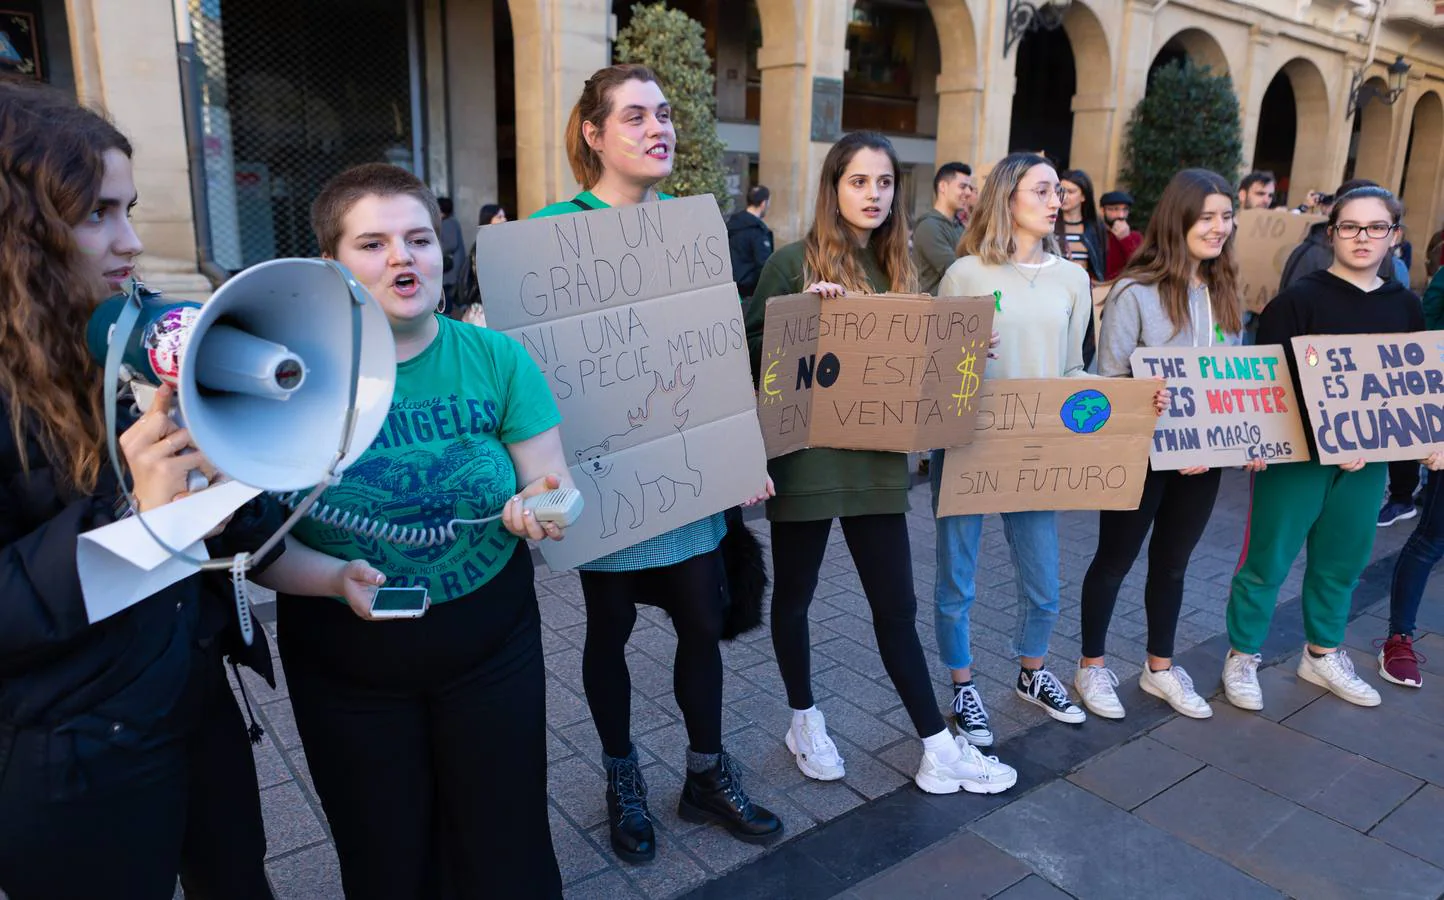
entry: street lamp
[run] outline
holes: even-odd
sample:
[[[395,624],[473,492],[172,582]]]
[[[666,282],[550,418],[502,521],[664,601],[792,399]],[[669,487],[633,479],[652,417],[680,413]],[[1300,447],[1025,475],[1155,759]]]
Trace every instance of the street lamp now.
[[[1064,14],[1071,0],[1045,0],[1041,3],[1035,3],[1028,0],[1008,0],[1005,22],[1005,42],[1003,55],[1005,59],[1012,47],[1029,31],[1046,30],[1055,30],[1062,25]]]
[[[1389,88],[1381,89],[1372,84],[1364,83],[1364,72],[1362,68],[1354,74],[1345,118],[1352,118],[1354,114],[1372,100],[1378,100],[1386,105],[1393,105],[1404,91],[1406,79],[1411,67],[1400,54],[1387,68],[1389,79]]]

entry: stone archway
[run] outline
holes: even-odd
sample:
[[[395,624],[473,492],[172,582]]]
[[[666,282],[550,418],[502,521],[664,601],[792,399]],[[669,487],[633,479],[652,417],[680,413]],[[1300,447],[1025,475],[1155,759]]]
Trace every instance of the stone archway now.
[[[1106,32],[1096,13],[1087,4],[1075,1],[1068,6],[1063,25],[1073,52],[1076,75],[1076,90],[1071,102],[1072,120],[1069,167],[1086,171],[1095,179],[1102,179],[1106,174],[1116,106],[1112,57]]]
[[[1178,31],[1159,45],[1154,55],[1154,65],[1176,58],[1185,57],[1200,66],[1208,66],[1214,75],[1231,73],[1227,55],[1220,43],[1209,33],[1199,28],[1189,27]]]
[[[1310,189],[1329,193],[1335,186],[1336,173],[1330,170],[1328,141],[1310,139],[1308,128],[1328,121],[1330,107],[1327,88],[1321,72],[1312,61],[1296,56],[1278,69],[1263,96],[1259,99],[1260,111],[1253,163],[1254,168],[1274,167],[1280,179],[1280,188],[1288,188],[1289,202],[1296,203]],[[1266,158],[1272,152],[1278,159]],[[1274,115],[1265,115],[1272,108]]]
[[[1348,177],[1366,179],[1387,185],[1389,178],[1393,123],[1392,108],[1377,100],[1366,104],[1355,113],[1354,132],[1350,148],[1351,172]],[[1387,83],[1378,76],[1366,80],[1365,85],[1376,88],[1378,92],[1387,93]]]
[[[807,51],[808,23],[803,5],[792,0],[756,0],[762,32],[762,43],[756,59],[761,76],[758,179],[773,189],[769,220],[780,244],[799,237],[810,214],[812,194],[811,133],[812,71]],[[841,93],[837,97],[840,115]]]
[[[1403,176],[1402,200],[1405,206],[1405,221],[1407,236],[1414,248],[1415,273],[1423,273],[1422,253],[1430,236],[1440,227],[1441,203],[1444,183],[1444,99],[1436,91],[1429,91],[1418,98],[1412,111],[1409,144]]]
[[[936,148],[936,161],[938,165],[950,160],[965,160],[977,168],[988,162],[980,158],[980,146],[982,103],[982,77],[978,65],[977,37],[972,15],[964,0],[927,0],[938,36],[943,67],[937,81],[938,101],[938,118]]]

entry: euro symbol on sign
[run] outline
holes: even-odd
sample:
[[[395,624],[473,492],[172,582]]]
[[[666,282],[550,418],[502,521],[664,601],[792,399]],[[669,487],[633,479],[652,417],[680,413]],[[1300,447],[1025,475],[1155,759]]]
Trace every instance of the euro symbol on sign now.
[[[980,379],[973,370],[977,354],[969,352],[964,347],[964,355],[956,369],[961,374],[959,391],[950,396],[957,401],[955,414],[959,417],[965,408],[970,409],[972,400],[977,394],[980,383]]]

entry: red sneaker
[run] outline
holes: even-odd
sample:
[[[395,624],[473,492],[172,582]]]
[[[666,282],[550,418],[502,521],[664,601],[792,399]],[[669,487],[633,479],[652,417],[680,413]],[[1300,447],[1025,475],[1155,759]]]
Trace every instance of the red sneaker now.
[[[1379,656],[1379,670],[1381,677],[1394,684],[1417,688],[1421,686],[1422,679],[1419,667],[1420,659],[1413,648],[1411,636],[1396,633],[1383,641]],[[1376,641],[1376,647],[1381,643]]]

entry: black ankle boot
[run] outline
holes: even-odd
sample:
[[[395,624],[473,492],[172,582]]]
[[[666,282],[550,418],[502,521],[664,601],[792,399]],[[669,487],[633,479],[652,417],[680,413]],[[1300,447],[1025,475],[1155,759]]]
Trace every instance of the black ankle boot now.
[[[752,802],[742,788],[730,757],[723,751],[717,765],[707,772],[688,772],[677,812],[683,820],[695,823],[720,822],[739,839],[753,843],[765,843],[782,834],[783,825],[779,818],[767,809]]]
[[[607,799],[611,845],[618,856],[626,861],[636,863],[652,861],[655,855],[655,835],[646,800],[647,790],[634,749],[628,757],[610,761],[607,776]]]

